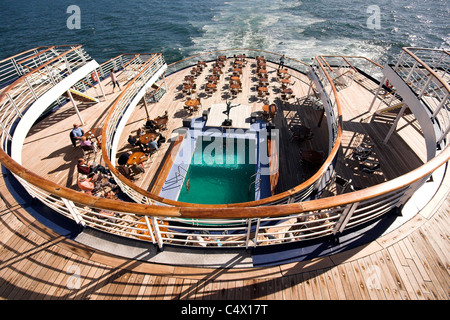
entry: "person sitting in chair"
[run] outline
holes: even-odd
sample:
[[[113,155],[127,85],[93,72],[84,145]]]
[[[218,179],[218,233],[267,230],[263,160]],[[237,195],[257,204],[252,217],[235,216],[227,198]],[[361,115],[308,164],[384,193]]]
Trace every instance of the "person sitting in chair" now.
[[[96,188],[96,184],[95,183],[97,180],[97,176],[93,175],[94,176],[88,177],[89,176],[83,174],[82,176],[81,174],[78,180],[78,184],[79,188],[83,191],[89,192],[93,192]]]
[[[158,144],[156,140],[153,140],[148,143],[148,147],[150,151],[151,152],[155,150],[157,150],[155,151],[159,150]]]
[[[92,164],[88,164],[84,158],[79,158],[78,161],[77,165],[77,169],[80,174],[84,174],[88,176],[89,177],[93,176],[94,174],[100,172],[106,175],[110,174],[109,170],[108,170],[103,166],[94,162]]]
[[[128,143],[129,143],[133,146],[137,146],[138,144],[138,139],[135,137],[131,135],[129,135],[128,140],[127,139]]]
[[[118,164],[121,165],[126,165],[130,155],[132,154],[132,151],[127,151],[129,152],[126,152],[120,155],[119,159],[118,160]]]
[[[90,140],[87,140],[85,136],[82,136],[80,139],[80,146],[86,150],[95,150],[94,146]]]
[[[156,126],[155,122],[149,118],[147,118],[147,120],[145,124],[145,128],[151,132],[156,132],[157,127]]]
[[[160,133],[158,139],[157,138],[157,143],[158,149],[161,145],[161,144],[166,142],[166,140],[164,136]]]
[[[73,128],[70,133],[70,138],[72,143],[75,148],[76,146],[76,141],[81,139],[82,136],[84,136],[84,132],[83,129],[80,128],[78,124],[73,124]]]

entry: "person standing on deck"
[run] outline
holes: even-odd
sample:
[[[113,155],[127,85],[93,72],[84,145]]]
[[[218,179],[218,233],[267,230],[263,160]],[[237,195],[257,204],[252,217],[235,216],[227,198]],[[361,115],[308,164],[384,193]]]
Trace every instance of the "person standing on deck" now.
[[[280,59],[279,65],[277,70],[279,70],[279,69],[284,67],[284,65],[285,55],[282,55]]]
[[[113,92],[112,90],[113,94],[116,86],[116,84],[120,91],[121,89],[118,82],[115,74],[114,73],[114,69],[111,69],[110,75],[113,87]]]

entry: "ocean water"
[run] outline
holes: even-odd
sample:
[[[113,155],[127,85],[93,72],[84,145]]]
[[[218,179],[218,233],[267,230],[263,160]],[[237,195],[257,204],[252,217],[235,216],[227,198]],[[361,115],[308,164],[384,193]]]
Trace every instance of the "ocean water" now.
[[[82,44],[89,54],[100,63],[122,53],[147,52],[162,52],[169,63],[198,53],[222,49],[239,48],[251,48],[275,52],[307,62],[317,54],[362,55],[380,62],[392,61],[404,46],[412,46],[450,49],[450,0],[379,1],[331,0],[179,0],[152,1],[146,0],[111,1],[103,0],[0,0],[0,60],[37,46],[64,44]],[[66,12],[69,5],[77,5],[80,9],[80,29],[69,29],[66,23],[71,14]],[[379,8],[379,28],[370,28],[374,12],[369,10],[374,4]]]

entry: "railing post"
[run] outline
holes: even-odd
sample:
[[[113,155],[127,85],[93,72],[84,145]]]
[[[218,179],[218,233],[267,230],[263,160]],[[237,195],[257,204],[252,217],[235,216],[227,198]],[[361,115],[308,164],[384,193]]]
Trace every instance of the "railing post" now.
[[[8,130],[7,131],[3,124],[4,123],[0,122],[0,127],[2,130],[4,134],[5,132],[9,140],[12,140],[12,137]]]
[[[21,65],[19,69],[19,66],[16,64],[18,63],[14,60],[16,59],[12,59],[12,63],[14,67],[15,68],[17,73],[19,77],[23,75],[24,74],[26,73],[23,71],[23,67]]]
[[[94,70],[94,71],[98,82],[104,99],[105,102],[106,100],[106,98],[103,86],[101,82],[101,80],[97,71],[97,69]]]
[[[379,94],[379,92],[380,92],[384,82],[385,82],[386,78],[386,76],[383,76],[381,81],[374,96],[372,101],[368,110],[368,113],[370,113],[375,102]]]
[[[68,60],[66,55],[64,55],[64,58],[66,66],[68,70],[68,73],[71,74],[72,74],[72,70],[70,66],[70,64]]]
[[[258,246],[257,245],[257,239],[259,232],[260,224],[260,220],[262,219],[258,218],[257,221],[256,229],[255,234],[255,236],[254,247]]]
[[[49,67],[49,65],[46,65],[45,68],[49,77],[51,78],[53,85],[56,85],[57,83]]]
[[[25,81],[30,90],[32,94],[36,101],[37,99],[38,101],[38,98],[32,86],[29,81],[28,77],[25,77]]]
[[[359,202],[355,202],[346,206],[335,226],[332,232],[333,236],[337,239],[342,232],[345,228],[348,222],[352,216],[359,204]]]
[[[73,202],[64,198],[61,198],[67,208],[71,214],[73,218],[77,223],[78,224],[84,227],[86,227],[86,223]]]
[[[250,239],[251,225],[251,219],[247,219],[248,221],[247,229],[246,242],[246,249],[248,249]]]
[[[144,216],[144,219],[145,221],[150,235],[153,243],[156,243],[155,237],[153,233],[149,218],[147,217],[149,216]]]
[[[16,112],[19,116],[21,119],[23,116],[23,115],[20,111],[16,104],[10,95],[8,91],[6,94],[6,95],[8,98],[11,104],[14,108],[16,111]]]
[[[159,224],[157,222],[155,217],[151,217],[151,220],[153,228],[155,232],[156,240],[159,248],[161,249],[163,248],[163,244],[161,234],[159,228]]]
[[[447,92],[447,93],[434,112],[431,118],[433,120],[437,115],[440,111],[446,102],[446,101],[449,97],[449,92]]]

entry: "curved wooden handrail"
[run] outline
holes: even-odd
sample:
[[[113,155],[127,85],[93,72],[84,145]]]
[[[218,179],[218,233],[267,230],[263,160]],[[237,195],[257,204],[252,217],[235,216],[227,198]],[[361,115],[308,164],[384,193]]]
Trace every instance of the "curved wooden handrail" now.
[[[61,197],[86,206],[121,212],[132,212],[139,215],[192,218],[216,218],[227,219],[242,218],[275,217],[336,207],[374,198],[407,186],[431,174],[450,159],[450,148],[448,146],[435,157],[423,165],[397,178],[365,189],[335,196],[297,203],[286,204],[274,206],[248,207],[213,207],[209,208],[201,207],[172,207],[142,204],[112,200],[91,196],[57,184],[34,173],[14,161],[4,150],[0,148],[0,161],[4,166],[18,177],[39,188],[56,196]],[[30,74],[26,74],[19,79],[22,80]],[[0,103],[5,96],[1,95]],[[331,77],[327,75],[329,82]]]
[[[42,48],[49,48],[49,46],[40,46],[33,48],[22,52],[14,55],[10,57],[0,60],[0,63],[2,63],[9,60],[13,59],[17,57],[33,51],[38,50]]]
[[[450,159],[450,147],[446,147],[440,154],[423,165],[399,177],[365,189],[330,197],[298,203],[285,204],[276,206],[220,208],[176,207],[149,205],[113,200],[91,196],[57,184],[42,177],[25,168],[10,158],[4,151],[0,148],[0,162],[9,170],[19,177],[43,190],[55,195],[86,206],[121,212],[131,212],[140,215],[167,217],[198,218],[218,218],[225,219],[271,217],[276,217],[336,207],[374,198],[409,185],[431,174]]]
[[[197,204],[182,202],[161,197],[146,190],[138,186],[122,175],[118,171],[109,159],[105,144],[102,144],[102,155],[108,168],[120,179],[120,181],[140,194],[152,200],[172,206],[203,208],[220,208],[241,207],[260,206],[269,205],[274,202],[294,195],[306,189],[316,182],[327,170],[339,150],[342,136],[342,130],[341,121],[339,121],[337,138],[332,149],[322,165],[316,172],[316,173],[304,182],[286,191],[263,199],[253,201],[238,203],[209,205],[211,204]],[[121,98],[127,90],[134,82],[137,77],[143,73],[145,69],[143,69],[127,86],[119,96],[111,107],[110,111],[104,123],[107,124],[112,116],[115,109]],[[341,120],[342,116],[340,104],[334,84],[332,84],[333,93],[334,93],[338,110],[338,118]],[[332,83],[332,79],[325,71],[321,63],[318,61],[321,67],[327,76],[329,82]],[[105,125],[103,131],[103,135],[106,136],[106,129],[107,125]],[[237,50],[251,50],[249,49],[229,49],[234,51]],[[216,53],[230,50],[219,50],[213,52]],[[211,54],[209,52],[204,54]]]
[[[403,50],[407,53],[414,59],[419,63],[428,71],[437,79],[438,79],[441,84],[446,88],[447,92],[450,92],[450,85],[438,74],[432,69],[424,62],[413,53],[407,48],[403,48]]]

